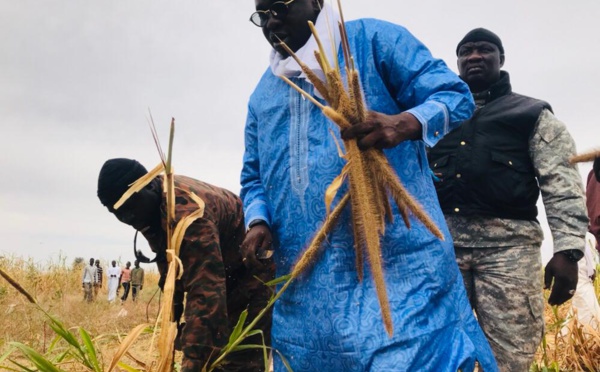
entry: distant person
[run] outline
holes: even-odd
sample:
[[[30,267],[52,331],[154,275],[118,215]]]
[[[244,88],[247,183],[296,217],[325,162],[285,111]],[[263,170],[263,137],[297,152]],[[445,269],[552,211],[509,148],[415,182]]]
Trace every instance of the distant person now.
[[[136,301],[138,293],[143,289],[144,279],[144,271],[139,265],[139,260],[134,260],[134,269],[131,270],[131,281],[132,301]]]
[[[99,291],[101,290],[103,283],[103,269],[100,264],[100,260],[96,258],[95,262],[96,270],[96,280],[94,284],[94,298],[96,298],[97,299]]]
[[[90,258],[89,265],[84,267],[82,280],[82,284],[84,291],[84,299],[88,302],[92,302],[94,297],[93,296],[93,287],[96,281],[96,269],[94,265],[94,258]]]
[[[553,287],[547,302],[551,305],[562,304],[573,296],[577,285],[577,262],[583,257],[587,220],[582,182],[577,168],[569,163],[569,157],[576,153],[574,141],[563,123],[554,116],[548,102],[513,93],[508,72],[501,70],[505,61],[504,48],[499,37],[488,29],[478,28],[467,33],[456,47],[459,75],[469,86],[477,107],[472,117],[439,141],[429,152],[430,164],[439,180],[436,184],[437,194],[454,242],[457,261],[462,273],[471,304],[495,354],[501,371],[528,371],[542,338],[544,326],[541,251],[543,233],[537,218],[536,202],[541,193],[554,243],[554,254],[545,268],[545,288]]]
[[[597,243],[594,248],[600,253],[600,246],[598,246],[598,242],[600,242],[600,158],[596,158],[593,164],[593,168],[589,173],[587,178],[586,195],[586,203],[589,220],[589,230],[594,236]]]
[[[122,270],[121,275],[120,282],[124,292],[121,298],[122,303],[123,302],[127,300],[130,289],[131,283],[131,264],[129,261],[126,263],[126,267]]]
[[[570,319],[576,317],[579,324],[593,329],[600,332],[600,306],[595,292],[594,283],[596,275],[596,266],[598,262],[595,258],[595,248],[597,244],[595,237],[589,231],[586,235],[586,241],[585,254],[583,259],[579,261],[578,282],[576,290],[571,303],[571,308],[567,316],[567,323],[563,328],[562,333],[565,334]]]
[[[230,333],[244,310],[248,310],[247,323],[253,320],[269,301],[272,290],[263,284],[274,277],[273,261],[264,261],[254,272],[245,266],[240,253],[240,245],[245,235],[244,219],[241,200],[230,191],[188,177],[176,175],[174,179],[175,185],[175,224],[197,210],[198,206],[189,194],[193,193],[205,202],[204,215],[193,222],[185,232],[179,256],[183,266],[183,277],[176,282],[174,301],[175,320],[179,321],[184,309],[184,294],[185,302],[184,324],[179,339],[183,353],[182,372],[200,371],[205,364],[210,364],[219,353],[220,349],[227,344]],[[110,159],[102,166],[98,181],[98,196],[103,205],[121,221],[142,233],[157,256],[151,261],[156,262],[161,276],[159,286],[163,288],[167,272],[166,196],[163,187],[163,177],[159,176],[130,198],[116,211],[113,206],[134,181],[147,174],[147,170],[139,162],[129,159]],[[264,364],[262,350],[248,350],[234,353],[227,359],[226,371],[262,371]],[[269,347],[271,318],[269,313],[256,325],[263,333],[265,343]],[[247,341],[253,344],[262,344],[263,338],[257,335]],[[145,256],[136,250],[137,259]]]
[[[119,286],[119,282],[121,275],[121,268],[116,265],[116,261],[114,259],[111,263],[112,266],[107,269],[108,285],[108,301],[111,302],[115,300],[117,296],[117,290]]]

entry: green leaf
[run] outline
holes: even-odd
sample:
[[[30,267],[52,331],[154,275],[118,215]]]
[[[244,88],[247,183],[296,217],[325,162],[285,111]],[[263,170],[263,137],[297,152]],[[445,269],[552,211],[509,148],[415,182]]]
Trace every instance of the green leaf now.
[[[86,348],[86,353],[88,357],[89,361],[93,368],[94,372],[102,372],[98,361],[95,347],[88,332],[83,328],[80,327],[79,330],[80,335]]]
[[[123,362],[118,362],[117,364],[120,368],[129,372],[140,372],[140,370],[127,364]]]
[[[243,345],[239,345],[232,349],[233,352],[238,351],[242,351],[252,349],[261,349],[265,348],[265,345],[255,344],[241,344]]]
[[[14,364],[16,365],[21,369],[19,370],[13,370],[16,371],[36,372],[36,371],[25,366],[13,360],[9,360]]]
[[[237,323],[230,336],[229,339],[228,345],[231,345],[234,341],[238,339],[242,331],[243,327],[244,324],[248,315],[248,312],[246,308],[240,315],[240,316]]]
[[[73,334],[69,331],[66,328],[62,323],[52,317],[48,315],[51,321],[50,326],[54,331],[54,332],[68,343],[78,349],[80,349],[81,346]]]
[[[47,317],[51,320],[50,326],[54,331],[58,335],[74,348],[77,353],[72,355],[87,367],[94,370],[92,363],[88,359],[86,352],[85,347],[83,347],[72,333],[66,328],[64,324],[55,318],[50,315],[46,313]]]
[[[260,329],[256,329],[254,330],[248,331],[245,337],[250,337],[258,334],[263,335],[263,331]]]
[[[274,286],[281,283],[285,282],[291,279],[291,274],[287,274],[274,279],[266,283],[265,284],[265,285],[270,286]]]
[[[56,364],[63,362],[66,357],[70,354],[70,350],[67,350],[65,351],[54,358],[53,361]]]
[[[64,371],[54,366],[53,363],[48,360],[43,356],[31,348],[21,343],[15,342],[11,342],[10,344],[15,347],[22,351],[25,355],[40,371],[45,372],[62,372]]]
[[[293,371],[289,363],[285,357],[277,350],[273,349],[280,357],[282,361],[282,362],[286,368],[288,372],[293,372]]]
[[[8,358],[9,355],[13,353],[16,349],[14,347],[10,347],[1,357],[0,355],[0,363],[1,363]]]
[[[63,339],[60,335],[57,335],[52,341],[49,346],[48,351],[49,352],[53,351],[56,346],[57,345],[59,341]]]

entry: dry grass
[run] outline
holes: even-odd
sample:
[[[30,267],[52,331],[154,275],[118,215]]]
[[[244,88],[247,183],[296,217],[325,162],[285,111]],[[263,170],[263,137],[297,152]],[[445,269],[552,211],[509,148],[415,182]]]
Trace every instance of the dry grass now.
[[[90,304],[84,302],[81,284],[82,266],[74,267],[63,259],[48,263],[43,268],[32,261],[14,257],[0,259],[0,267],[9,274],[36,299],[39,305],[70,328],[82,327],[90,333],[99,351],[99,359],[105,371],[119,346],[120,341],[135,327],[142,323],[154,324],[158,315],[159,301],[158,294],[152,298],[157,289],[158,273],[147,270],[145,286],[136,304],[129,299],[124,305],[108,303],[106,287],[101,291],[97,300]],[[560,329],[570,307],[570,301],[557,308],[545,307],[546,332],[545,353],[542,345],[536,357],[537,368],[531,371],[542,371],[544,366],[549,371],[600,371],[600,333],[577,325],[574,332],[561,337]],[[48,318],[7,282],[2,279],[0,283],[0,356],[10,350],[9,342],[18,341],[43,354],[48,351],[56,335],[49,325]],[[140,367],[136,360],[147,360],[152,334],[146,333],[138,338],[124,359],[127,364]],[[60,365],[64,371],[78,371],[87,370],[77,363]],[[20,352],[15,350],[9,357],[28,365]],[[7,359],[0,363],[0,371],[7,367],[16,368]],[[600,298],[600,280],[596,280],[596,293]],[[181,357],[178,352],[176,361]],[[158,361],[158,354],[153,358]]]
[[[574,318],[566,318],[571,306],[571,300],[558,307],[552,307],[547,304],[547,299],[550,291],[545,291],[545,306],[544,315],[546,327],[545,341],[540,346],[536,355],[536,359],[531,371],[548,371],[552,372],[565,371],[577,371],[596,372],[600,371],[600,332],[580,323]],[[600,279],[596,279],[595,284],[596,297],[600,299]],[[568,331],[561,332],[566,321],[568,324]]]
[[[74,266],[63,259],[43,265],[35,264],[31,259],[27,260],[15,257],[7,258],[0,257],[0,267],[33,296],[41,307],[74,331],[78,327],[82,327],[90,334],[100,352],[99,358],[104,367],[108,366],[122,339],[136,326],[142,323],[155,324],[159,309],[158,274],[146,268],[145,286],[139,295],[137,302],[133,303],[130,296],[124,304],[116,303],[109,304],[107,300],[106,280],[95,302],[89,303],[84,302],[81,281],[83,266]],[[7,282],[0,278],[0,356],[10,350],[10,342],[18,341],[43,354],[49,350],[56,335],[49,325],[48,318]],[[143,334],[129,351],[134,358],[146,359],[150,345],[151,334]],[[61,368],[70,371],[81,370],[81,365],[75,363],[71,366],[66,365]],[[19,352],[15,351],[10,357],[23,361]],[[138,365],[130,356],[124,359],[130,365]],[[15,367],[6,359],[0,366]]]

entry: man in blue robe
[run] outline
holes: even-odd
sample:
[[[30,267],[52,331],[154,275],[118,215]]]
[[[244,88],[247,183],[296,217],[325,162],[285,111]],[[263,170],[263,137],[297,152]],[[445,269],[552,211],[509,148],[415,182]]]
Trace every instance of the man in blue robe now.
[[[442,61],[433,58],[427,48],[404,28],[378,20],[363,19],[346,23],[350,48],[359,72],[369,114],[367,120],[342,133],[345,139],[357,138],[360,148],[376,147],[382,149],[404,185],[440,228],[447,239],[440,241],[411,215],[411,229],[405,226],[397,209],[393,207],[394,221],[388,224],[381,240],[383,268],[394,326],[393,337],[388,337],[382,321],[380,308],[370,270],[361,282],[357,277],[350,208],[346,209],[323,245],[322,253],[312,269],[289,287],[274,306],[272,336],[273,347],[287,360],[294,371],[473,371],[476,359],[487,372],[497,370],[491,350],[473,316],[455,260],[451,239],[438,203],[427,161],[425,146],[431,146],[472,113],[474,106],[468,88]],[[273,249],[278,275],[288,274],[326,217],[325,191],[344,166],[345,160],[339,156],[336,144],[341,143],[339,130],[321,111],[278,77],[282,74],[319,99],[312,86],[279,43],[284,42],[318,74],[323,74],[313,55],[316,45],[307,24],[309,20],[316,24],[330,62],[335,57],[344,65],[339,36],[334,27],[339,17],[332,7],[320,0],[293,0],[289,1],[255,0],[256,11],[251,18],[272,46],[271,66],[262,77],[250,99],[245,132],[245,150],[241,184],[248,234],[241,247],[246,265],[260,265],[258,258],[265,249]],[[284,371],[283,359],[275,357],[275,371]]]

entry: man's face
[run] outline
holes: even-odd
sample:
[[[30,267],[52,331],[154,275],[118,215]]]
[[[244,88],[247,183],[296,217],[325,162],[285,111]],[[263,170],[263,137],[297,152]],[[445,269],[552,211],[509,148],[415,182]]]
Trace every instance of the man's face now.
[[[94,261],[93,257],[92,260],[91,258],[89,262],[91,267],[92,265],[93,267]]]
[[[140,231],[156,223],[157,220],[160,220],[160,195],[147,187],[134,194],[117,210],[110,208],[109,209],[120,221],[135,228],[135,229]]]
[[[308,21],[315,22],[320,9],[316,0],[294,0],[287,5],[288,9],[287,16],[283,19],[278,19],[269,14],[268,20],[266,24],[262,29],[264,36],[274,49],[285,57],[289,56],[281,46],[281,42],[285,42],[290,49],[295,52],[298,50],[307,42],[311,35],[310,29],[308,25]],[[256,11],[267,11],[273,3],[278,2],[277,0],[255,0]]]
[[[485,41],[479,41],[475,42],[469,42],[462,45],[459,49],[457,63],[460,77],[468,84],[472,92],[480,92],[487,89],[492,84],[499,80],[500,74],[500,70],[504,63],[504,55],[501,55],[499,49],[495,44]]]
[[[100,265],[100,263],[97,259],[95,262],[96,267],[99,267]]]

